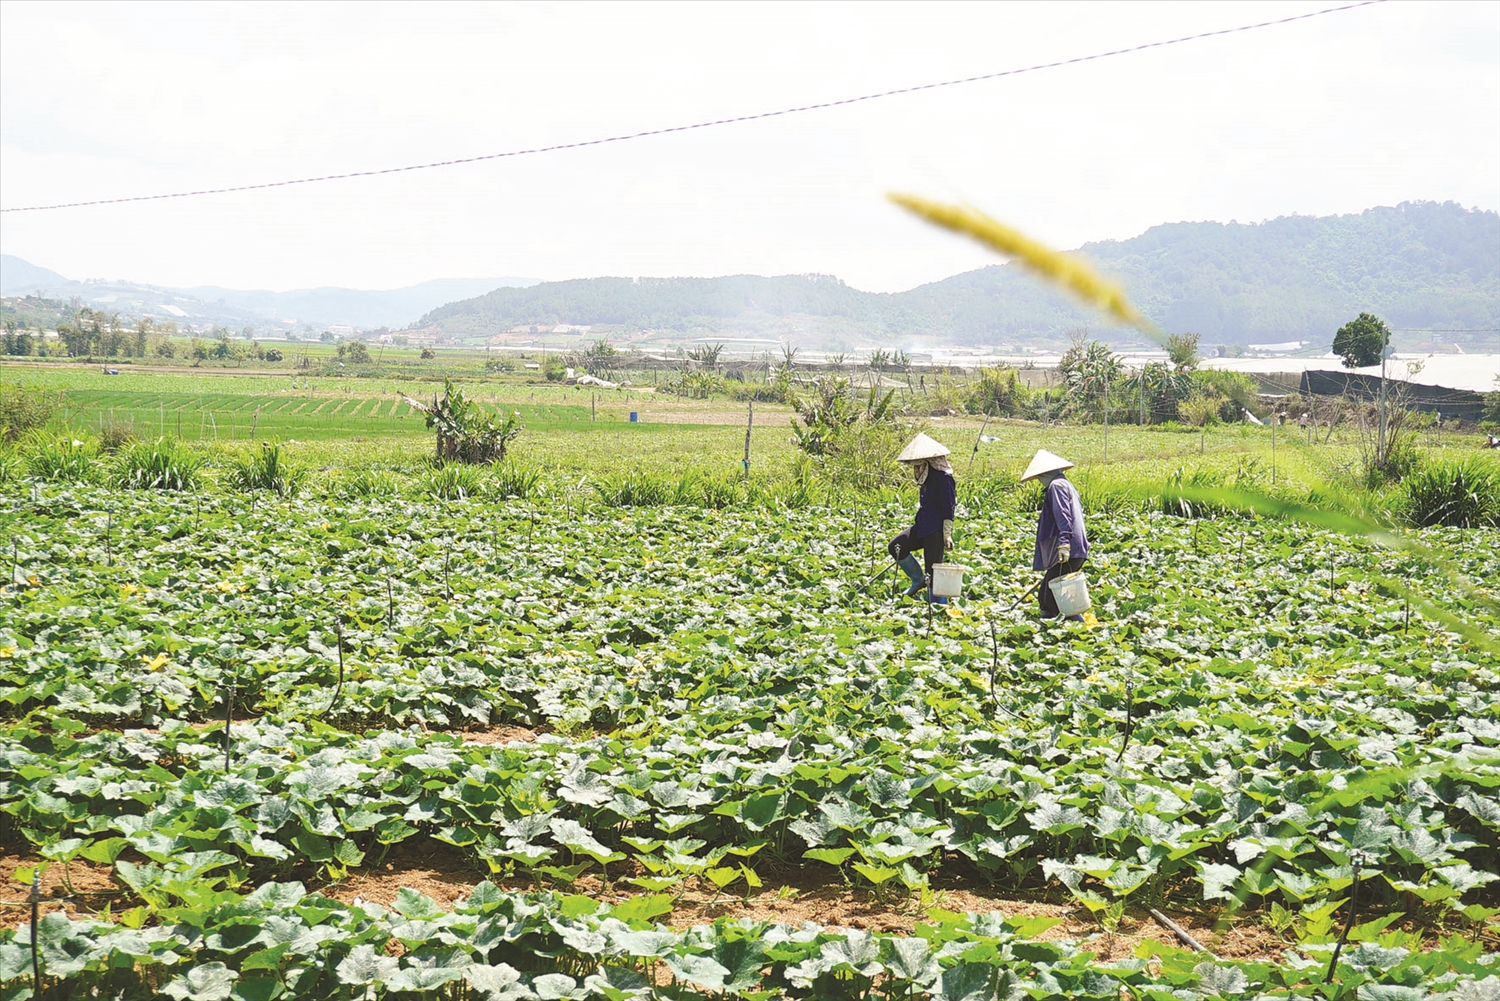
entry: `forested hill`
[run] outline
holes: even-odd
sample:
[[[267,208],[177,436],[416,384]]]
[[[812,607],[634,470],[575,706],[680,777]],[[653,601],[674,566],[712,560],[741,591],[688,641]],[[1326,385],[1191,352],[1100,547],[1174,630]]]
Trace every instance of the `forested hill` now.
[[[1078,251],[1121,279],[1137,306],[1168,330],[1198,332],[1206,343],[1330,342],[1333,330],[1361,311],[1376,312],[1395,328],[1500,328],[1500,214],[1425,201],[1334,217],[1285,217],[1259,224],[1181,223],[1158,226],[1133,239],[1088,244]],[[537,325],[605,325],[628,332],[649,329],[703,334],[782,337],[807,346],[846,347],[861,343],[1019,344],[1058,341],[1070,328],[1102,321],[1029,278],[1016,265],[996,265],[896,294],[863,293],[827,276],[648,279],[604,278],[545,283],[527,288],[505,288],[438,308],[418,322],[456,334],[484,334]],[[1487,332],[1477,342],[1495,343],[1496,335]],[[1464,341],[1444,333],[1436,339]]]

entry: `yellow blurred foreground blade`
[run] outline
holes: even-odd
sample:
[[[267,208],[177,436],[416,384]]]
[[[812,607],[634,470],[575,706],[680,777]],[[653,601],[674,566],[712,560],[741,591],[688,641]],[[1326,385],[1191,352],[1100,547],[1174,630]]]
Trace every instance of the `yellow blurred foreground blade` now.
[[[943,204],[907,194],[893,193],[888,196],[891,200],[933,224],[967,235],[996,251],[1014,258],[1030,270],[1123,322],[1135,327],[1160,342],[1166,339],[1154,324],[1131,305],[1120,286],[1105,279],[1082,259],[1057,251],[972,208]]]

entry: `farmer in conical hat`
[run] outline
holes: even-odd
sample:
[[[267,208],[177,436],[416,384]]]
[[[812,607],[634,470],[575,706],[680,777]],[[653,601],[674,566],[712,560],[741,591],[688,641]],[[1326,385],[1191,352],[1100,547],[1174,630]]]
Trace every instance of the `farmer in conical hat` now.
[[[897,461],[907,465],[920,488],[919,505],[913,524],[894,538],[888,545],[889,553],[912,581],[906,595],[913,597],[927,587],[934,564],[941,563],[946,550],[952,547],[952,527],[956,504],[956,486],[952,469],[948,459],[949,449],[925,434],[919,433],[898,456]],[[929,600],[937,604],[947,604],[947,597],[932,597],[929,590]],[[919,549],[924,554],[920,564],[913,553]]]
[[[1072,463],[1046,450],[1039,450],[1023,474],[1021,482],[1037,479],[1043,484],[1043,499],[1036,537],[1033,570],[1046,571],[1038,591],[1042,618],[1055,618],[1060,612],[1049,584],[1053,579],[1080,571],[1089,550],[1081,504],[1077,491],[1064,475],[1064,470],[1074,467]]]

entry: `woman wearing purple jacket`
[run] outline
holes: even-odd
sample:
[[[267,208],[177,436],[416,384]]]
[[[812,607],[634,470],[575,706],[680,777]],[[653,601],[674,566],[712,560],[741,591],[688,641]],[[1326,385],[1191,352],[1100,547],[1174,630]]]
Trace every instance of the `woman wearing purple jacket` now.
[[[1080,498],[1076,490],[1063,474],[1064,470],[1072,468],[1074,464],[1046,450],[1039,450],[1023,475],[1021,482],[1037,479],[1043,484],[1043,497],[1036,537],[1033,570],[1045,571],[1038,593],[1042,618],[1055,618],[1059,613],[1055,597],[1049,585],[1054,579],[1078,572],[1083,566],[1089,550]],[[1081,615],[1067,618],[1081,621]]]

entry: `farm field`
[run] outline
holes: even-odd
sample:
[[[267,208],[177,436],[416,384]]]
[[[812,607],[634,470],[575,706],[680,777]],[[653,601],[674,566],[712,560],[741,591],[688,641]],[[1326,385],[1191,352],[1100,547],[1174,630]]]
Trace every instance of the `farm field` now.
[[[912,500],[895,489],[841,494],[782,477],[710,503],[631,502],[596,430],[534,449],[544,474],[446,501],[412,486],[423,435],[364,454],[392,478],[344,490],[328,479],[291,498],[214,489],[180,495],[61,483],[6,484],[0,522],[13,559],[0,627],[0,815],[14,902],[40,874],[39,966],[55,989],[116,997],[1154,997],[1488,997],[1499,977],[1500,741],[1494,529],[1411,532],[1449,566],[1293,522],[1233,515],[1191,521],[1126,505],[1100,505],[1090,518],[1097,625],[1037,622],[1029,602],[1009,609],[1028,583],[1032,513],[1002,481],[962,480],[958,560],[971,568],[958,609],[931,616],[878,579],[884,540],[908,519]],[[0,972],[8,996],[25,997],[33,981],[26,907],[7,906]],[[1197,437],[1136,431],[1131,470],[1187,462]],[[710,455],[743,431],[678,426],[634,442]],[[1204,456],[1239,468],[1262,452],[1230,430]],[[1024,453],[1043,429],[1004,428],[986,462]],[[1468,623],[1458,635],[1414,609],[1392,580]],[[1190,927],[1214,957],[1191,951],[1152,921],[1150,907]],[[360,445],[307,444],[354,473]],[[1325,983],[1332,948],[1353,916],[1332,981]],[[1150,441],[1178,442],[1180,455],[1149,455]],[[593,486],[556,476],[591,469]]]
[[[0,610],[0,838],[0,991],[128,998],[543,997],[1483,997],[1500,983],[1500,731],[1495,529],[1404,530],[1405,551],[1287,519],[1240,514],[1191,492],[1247,489],[1278,505],[1320,504],[1359,459],[1353,431],[1321,439],[1241,424],[1198,431],[930,417],[926,426],[957,452],[965,597],[934,616],[883,575],[885,540],[909,521],[914,489],[896,468],[850,480],[792,446],[788,406],[757,403],[750,479],[743,479],[744,404],[497,380],[464,387],[489,412],[517,413],[525,429],[499,467],[432,467],[432,434],[401,398],[431,396],[431,382],[34,368],[24,383],[61,401],[49,432],[0,454],[0,533],[11,558]],[[1067,453],[1089,512],[1096,622],[1040,623],[1026,590],[1036,496],[1014,479],[1039,446]],[[181,492],[110,487],[126,458],[102,445],[110,427],[179,443],[195,485]],[[1462,436],[1430,434],[1417,443],[1428,460],[1466,453]],[[246,493],[245,471],[269,459],[285,479]],[[1152,912],[1188,928],[1206,954],[1178,940]],[[36,966],[26,892],[36,886]]]

